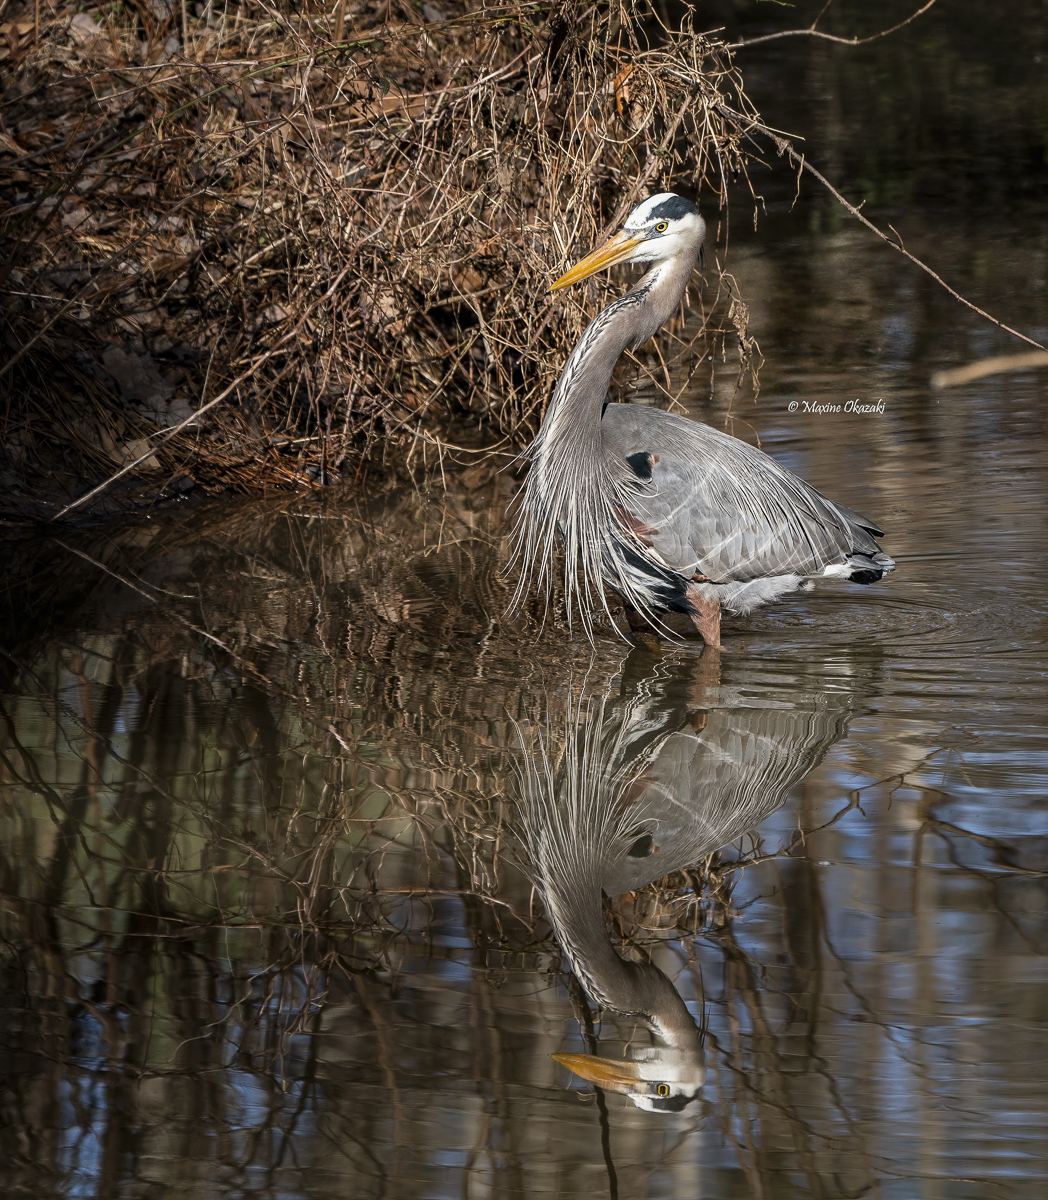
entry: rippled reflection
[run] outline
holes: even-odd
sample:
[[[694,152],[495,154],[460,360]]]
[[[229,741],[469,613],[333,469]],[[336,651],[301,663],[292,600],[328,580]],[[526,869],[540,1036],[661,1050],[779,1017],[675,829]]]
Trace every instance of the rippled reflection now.
[[[635,1049],[627,1060],[570,1053],[553,1057],[586,1080],[628,1096],[635,1106],[651,1111],[678,1112],[697,1097],[706,1075],[701,1026],[664,973],[648,959],[624,960],[614,952],[605,925],[602,896],[632,892],[675,872],[709,862],[712,853],[750,831],[784,802],[789,791],[820,761],[828,747],[842,735],[848,697],[840,694],[835,705],[820,705],[816,695],[795,695],[790,706],[761,707],[720,686],[720,652],[706,650],[689,692],[675,691],[656,673],[620,697],[593,696],[568,703],[558,716],[551,704],[525,735],[521,772],[522,816],[533,871],[559,944],[586,991],[603,1009],[646,1026],[653,1045]]]

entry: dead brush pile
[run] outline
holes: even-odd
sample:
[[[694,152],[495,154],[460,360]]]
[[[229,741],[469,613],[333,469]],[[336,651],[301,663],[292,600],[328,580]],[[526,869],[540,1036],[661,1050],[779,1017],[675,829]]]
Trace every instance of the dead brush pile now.
[[[545,292],[554,273],[648,192],[671,189],[722,198],[727,177],[746,168],[741,148],[749,110],[726,50],[687,24],[671,32],[640,9],[587,1],[478,8],[467,1],[338,0],[334,8],[264,1],[114,0],[102,8],[5,2],[0,53],[0,174],[7,203],[0,260],[2,373],[0,486],[6,515],[50,516],[132,462],[120,482],[75,512],[108,511],[198,487],[213,491],[294,488],[357,478],[369,463],[432,468],[453,444],[514,450],[533,432],[566,350],[585,326],[584,294],[550,301]],[[659,383],[679,390],[697,359],[677,329],[644,364]],[[592,283],[589,310],[609,284]]]

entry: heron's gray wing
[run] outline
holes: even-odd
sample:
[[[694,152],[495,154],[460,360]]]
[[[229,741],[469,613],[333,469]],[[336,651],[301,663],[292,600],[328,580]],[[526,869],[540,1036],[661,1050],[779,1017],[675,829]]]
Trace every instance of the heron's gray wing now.
[[[630,793],[633,837],[618,846],[617,853],[606,860],[601,883],[609,896],[629,891],[687,865],[694,864],[710,852],[736,840],[783,804],[791,788],[821,761],[829,747],[843,735],[847,713],[831,710],[735,708],[710,710],[702,731],[679,730],[665,740]]]
[[[685,418],[637,405],[607,405],[601,424],[603,453],[637,464],[636,454],[652,455],[650,480],[639,474],[633,514],[651,529],[651,547],[667,565],[687,576],[698,570],[714,582],[740,581],[791,574],[816,575],[828,566],[847,563],[852,555],[872,556],[880,552],[865,519],[837,505],[763,453],[727,434]]]

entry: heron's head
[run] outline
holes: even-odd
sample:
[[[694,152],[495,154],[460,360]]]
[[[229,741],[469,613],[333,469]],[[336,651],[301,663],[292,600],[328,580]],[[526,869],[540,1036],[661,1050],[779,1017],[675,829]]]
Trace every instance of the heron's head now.
[[[679,1112],[698,1097],[705,1080],[705,1066],[700,1056],[653,1046],[634,1060],[611,1059],[585,1054],[555,1054],[550,1057],[577,1075],[604,1089],[618,1092],[627,1096],[636,1107],[654,1112]]]
[[[643,201],[632,210],[620,231],[601,247],[583,259],[551,285],[551,290],[561,289],[586,278],[600,270],[620,263],[637,262],[666,262],[687,255],[693,262],[697,260],[705,233],[705,223],[694,204],[683,197],[670,193],[661,193]]]

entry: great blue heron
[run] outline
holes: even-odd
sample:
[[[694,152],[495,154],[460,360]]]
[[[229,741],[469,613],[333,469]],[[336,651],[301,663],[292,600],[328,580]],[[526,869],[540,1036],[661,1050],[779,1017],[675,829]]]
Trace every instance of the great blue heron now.
[[[663,192],[634,207],[620,232],[559,278],[551,288],[561,289],[616,263],[651,263],[651,267],[629,291],[602,310],[585,331],[564,367],[538,436],[528,452],[531,467],[521,495],[514,553],[521,566],[518,602],[534,582],[551,594],[557,540],[563,542],[566,558],[564,581],[569,617],[575,601],[589,633],[591,608],[607,608],[604,585],[623,596],[631,621],[657,625],[659,612],[686,612],[708,645],[720,645],[720,610],[740,615],[822,577],[870,584],[895,567],[873,538],[883,534],[869,519],[829,499],[758,450],[724,432],[673,414],[640,405],[608,403],[607,388],[617,359],[628,346],[639,347],[657,331],[679,305],[699,258],[706,226],[695,205],[681,196]]]
[[[778,699],[763,708],[753,696],[740,697],[720,687],[717,675],[703,675],[702,709],[691,708],[675,677],[648,678],[628,696],[572,702],[557,716],[560,698],[521,737],[525,752],[520,769],[521,811],[533,879],[540,888],[554,933],[577,978],[600,1007],[647,1027],[653,1045],[633,1050],[629,1059],[562,1053],[553,1057],[585,1079],[628,1096],[637,1107],[658,1111],[678,1111],[697,1096],[706,1076],[701,1029],[667,976],[652,963],[623,960],[614,949],[605,923],[602,898],[633,890],[691,864],[755,827],[776,808],[843,734],[854,700],[844,693],[827,698],[794,694],[792,707]]]

